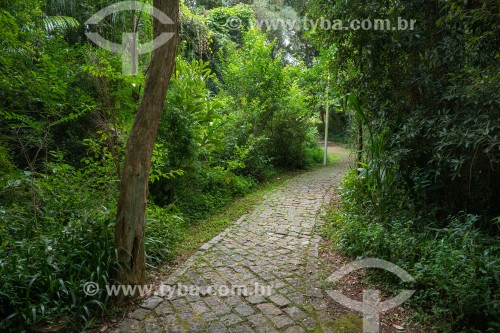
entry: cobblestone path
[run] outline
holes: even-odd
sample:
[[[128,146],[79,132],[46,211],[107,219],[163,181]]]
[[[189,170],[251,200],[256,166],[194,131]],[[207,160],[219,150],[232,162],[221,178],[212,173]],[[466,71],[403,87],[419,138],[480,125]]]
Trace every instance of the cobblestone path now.
[[[333,319],[326,312],[325,294],[321,291],[317,271],[318,244],[321,238],[316,234],[320,221],[318,216],[322,209],[331,199],[347,165],[345,155],[342,163],[335,166],[319,169],[294,178],[264,197],[262,202],[251,214],[241,217],[235,224],[206,244],[164,282],[172,293],[166,293],[165,297],[154,296],[148,299],[137,309],[129,314],[113,332],[227,332],[236,333],[259,332],[285,332],[289,333],[310,332],[328,332],[327,326]],[[198,291],[189,286],[199,286]]]

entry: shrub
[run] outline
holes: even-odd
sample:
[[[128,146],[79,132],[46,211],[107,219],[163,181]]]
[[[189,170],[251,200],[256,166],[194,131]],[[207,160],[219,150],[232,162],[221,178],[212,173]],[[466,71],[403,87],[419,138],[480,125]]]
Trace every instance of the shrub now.
[[[293,69],[283,68],[283,55],[279,54],[275,57],[273,49],[275,44],[266,42],[266,36],[261,34],[256,30],[251,29],[244,34],[244,45],[238,48],[235,44],[229,44],[226,49],[227,55],[222,63],[222,86],[226,89],[225,93],[233,97],[236,109],[232,123],[234,128],[239,128],[239,133],[234,134],[233,140],[238,147],[243,148],[247,146],[253,149],[248,155],[253,165],[246,165],[246,172],[257,174],[254,170],[265,169],[264,165],[270,162],[273,167],[287,169],[304,168],[310,165],[306,153],[307,148],[313,147],[317,138],[311,134],[315,124],[307,100],[307,94],[299,87],[299,81]]]
[[[158,265],[164,262],[168,262],[174,258],[176,244],[182,239],[186,229],[185,219],[180,212],[172,211],[171,207],[163,208],[153,205],[149,205],[147,213],[145,246],[146,250],[147,260],[150,265]]]
[[[102,291],[94,297],[86,296],[82,287],[87,282],[96,282],[101,286],[110,283],[109,273],[114,260],[113,233],[114,223],[113,200],[106,200],[105,192],[93,184],[92,172],[77,171],[73,168],[62,163],[49,165],[52,172],[51,178],[41,174],[35,175],[27,172],[13,175],[14,179],[8,180],[0,190],[2,205],[0,209],[0,273],[2,277],[2,284],[0,288],[0,312],[3,319],[0,323],[0,328],[4,331],[20,332],[28,328],[50,324],[72,327],[82,324],[86,325],[91,316],[102,311],[106,297]],[[2,199],[26,197],[33,199],[19,201]]]
[[[431,320],[443,332],[469,331],[474,328],[484,331],[489,329],[492,333],[498,328],[499,308],[498,299],[499,295],[500,247],[500,239],[485,234],[476,227],[478,216],[463,214],[448,218],[445,222],[430,221],[421,216],[412,216],[413,210],[409,202],[399,201],[400,205],[392,207],[387,221],[381,220],[371,209],[370,191],[363,178],[358,177],[356,171],[352,171],[343,179],[341,196],[341,211],[331,211],[325,231],[342,252],[352,256],[376,257],[390,261],[408,271],[417,280],[414,288],[418,291],[409,302],[412,306],[420,309],[424,319]],[[376,276],[378,281],[393,284],[397,282],[383,274]]]
[[[174,180],[175,194],[173,200],[176,200],[176,206],[184,213],[188,216],[194,219],[201,219],[206,217],[210,214],[228,204],[234,197],[246,194],[255,186],[255,181],[251,178],[237,175],[221,167],[205,168],[200,169],[198,172]]]

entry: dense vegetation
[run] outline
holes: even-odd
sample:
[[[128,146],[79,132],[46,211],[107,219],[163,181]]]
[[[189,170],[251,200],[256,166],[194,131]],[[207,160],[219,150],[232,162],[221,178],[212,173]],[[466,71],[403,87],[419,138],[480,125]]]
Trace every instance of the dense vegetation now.
[[[1,118],[0,161],[0,272],[2,279],[0,290],[0,329],[15,331],[48,325],[82,325],[106,307],[104,293],[93,298],[84,296],[82,283],[95,280],[102,285],[110,281],[114,261],[113,234],[118,186],[125,146],[144,83],[144,74],[148,66],[148,56],[140,58],[141,73],[136,76],[123,76],[120,56],[100,49],[86,39],[84,23],[91,15],[113,1],[68,2],[56,1],[7,1],[0,2],[1,37],[0,60],[0,114]],[[264,34],[253,28],[254,14],[250,6],[240,5],[233,7],[220,7],[198,15],[186,6],[182,7],[182,41],[153,156],[150,180],[150,199],[147,217],[146,245],[149,265],[156,266],[174,256],[176,243],[183,238],[189,225],[223,207],[235,197],[248,193],[258,183],[286,169],[306,168],[321,160],[322,154],[317,144],[316,120],[308,93],[300,87],[302,64],[286,65],[283,56]],[[151,22],[148,16],[125,12],[107,19],[98,29],[105,38],[119,41],[129,22],[138,22],[141,42],[150,40]],[[224,23],[231,16],[239,16],[244,24],[240,30],[229,30]]]
[[[334,212],[327,233],[331,235],[340,249],[353,256],[371,256],[385,259],[400,265],[416,278],[417,293],[411,303],[426,312],[431,324],[446,332],[477,331],[497,332],[500,328],[499,280],[500,146],[499,54],[498,3],[494,1],[374,1],[352,2],[315,0],[311,10],[314,14],[343,19],[365,17],[395,20],[399,17],[416,19],[418,24],[414,32],[349,31],[335,34],[319,33],[318,40],[324,43],[335,43],[339,48],[333,64],[339,96],[349,96],[350,109],[354,112],[353,127],[357,130],[358,148],[361,161],[356,169],[347,175],[343,183],[341,212]]]
[[[344,178],[340,210],[332,212],[326,231],[341,251],[353,256],[370,256],[390,260],[415,276],[417,293],[409,304],[418,310],[418,320],[429,320],[441,331],[499,331],[500,133],[498,2],[494,1],[437,0],[397,1],[264,0],[186,0],[181,5],[181,41],[152,159],[146,229],[147,263],[155,268],[175,257],[178,243],[186,237],[189,227],[231,202],[234,198],[251,192],[258,184],[286,170],[307,168],[322,160],[317,135],[327,101],[330,105],[333,138],[354,144],[361,162]],[[143,91],[150,55],[139,57],[139,75],[123,75],[121,57],[97,47],[86,38],[86,19],[115,0],[0,0],[0,277],[0,330],[17,332],[50,326],[79,331],[110,306],[103,292],[94,297],[86,297],[81,287],[85,282],[112,283],[115,255],[113,243],[117,196],[126,143]],[[416,19],[416,31],[351,31],[270,29],[255,23],[262,19],[297,19],[304,16],[314,19]],[[150,16],[131,11],[109,16],[95,29],[106,38],[120,43],[123,32],[138,28],[140,42],[151,41],[152,27]],[[237,17],[240,26],[233,28],[227,22]],[[324,93],[330,87],[329,99]]]

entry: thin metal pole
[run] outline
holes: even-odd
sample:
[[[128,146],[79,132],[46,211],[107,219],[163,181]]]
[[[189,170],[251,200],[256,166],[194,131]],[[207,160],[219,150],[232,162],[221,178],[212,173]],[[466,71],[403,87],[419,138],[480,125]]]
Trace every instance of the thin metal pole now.
[[[330,71],[328,74],[328,78],[326,92],[326,103],[325,124],[325,128],[324,149],[324,158],[323,165],[326,166],[327,164],[328,140],[329,120],[329,102],[328,104],[329,98],[330,78]]]

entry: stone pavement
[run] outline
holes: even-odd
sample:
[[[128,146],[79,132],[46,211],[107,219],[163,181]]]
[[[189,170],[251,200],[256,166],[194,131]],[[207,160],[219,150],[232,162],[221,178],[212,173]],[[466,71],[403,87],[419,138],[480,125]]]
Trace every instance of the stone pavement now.
[[[345,161],[335,166],[319,169],[291,179],[284,185],[266,195],[260,205],[249,216],[242,216],[235,224],[206,244],[165,281],[164,297],[152,296],[118,325],[114,332],[212,332],[216,333],[279,332],[293,333],[308,332],[329,332],[328,325],[332,320],[326,311],[326,297],[320,288],[320,282],[317,276],[318,246],[320,239],[316,232],[321,221],[318,216],[325,204],[330,201],[347,165]]]

